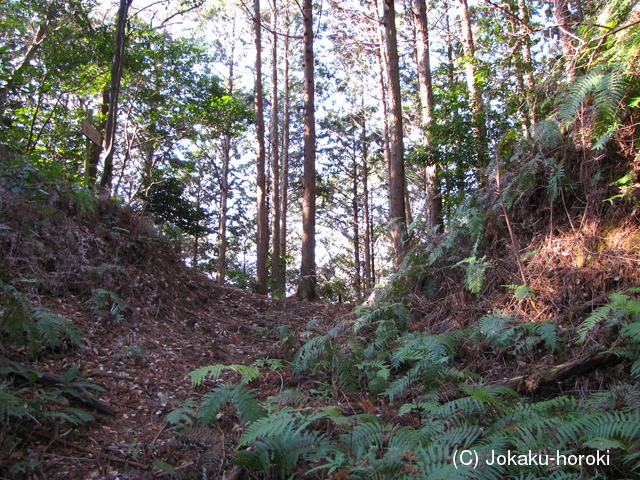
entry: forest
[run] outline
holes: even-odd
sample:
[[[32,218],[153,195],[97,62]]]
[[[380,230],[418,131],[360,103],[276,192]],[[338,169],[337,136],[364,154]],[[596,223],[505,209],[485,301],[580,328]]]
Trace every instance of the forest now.
[[[640,479],[640,2],[634,0],[97,0],[0,0],[0,479],[6,479],[476,479]]]

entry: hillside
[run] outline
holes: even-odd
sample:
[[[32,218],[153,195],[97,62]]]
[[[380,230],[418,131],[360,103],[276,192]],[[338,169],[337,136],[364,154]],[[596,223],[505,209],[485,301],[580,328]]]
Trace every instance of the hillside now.
[[[159,236],[152,224],[127,209],[108,203],[95,205],[95,210],[76,215],[77,201],[70,194],[40,191],[32,199],[6,189],[6,183],[0,190],[0,280],[3,287],[2,306],[3,320],[8,319],[14,298],[18,297],[67,319],[81,332],[82,345],[74,346],[67,342],[53,349],[43,347],[32,358],[24,346],[17,346],[7,332],[9,324],[3,324],[2,359],[28,365],[42,372],[64,375],[73,365],[78,367],[76,379],[105,388],[93,394],[116,414],[112,416],[90,409],[94,419],[76,429],[61,418],[24,418],[18,423],[11,419],[11,408],[8,404],[0,409],[4,418],[1,433],[0,476],[7,478],[153,478],[152,460],[161,458],[178,467],[184,478],[192,478],[196,467],[187,460],[195,452],[178,444],[175,434],[166,429],[165,416],[182,405],[187,398],[204,393],[206,388],[192,389],[188,373],[194,369],[217,363],[248,365],[261,358],[290,359],[293,346],[285,341],[298,335],[312,319],[316,323],[308,332],[322,332],[333,322],[348,311],[343,307],[264,298],[229,287],[219,286],[206,277],[185,267],[171,244]],[[87,406],[65,394],[43,405],[43,411]],[[270,374],[259,388],[267,396],[284,381],[289,382],[288,374]],[[4,371],[2,387],[22,391],[30,386],[22,377]],[[35,384],[23,398],[30,401],[57,387]]]
[[[528,244],[522,256],[529,287],[514,285],[519,273],[499,217],[488,219],[480,261],[462,261],[472,249],[467,228],[455,227],[416,248],[407,266],[372,300],[352,313],[349,307],[269,298],[218,285],[183,264],[174,244],[159,234],[151,221],[110,201],[98,201],[81,190],[54,183],[41,172],[25,179],[29,164],[16,164],[4,177],[0,190],[0,241],[3,330],[2,353],[2,474],[3,478],[253,478],[253,471],[269,471],[313,478],[360,478],[373,472],[385,479],[401,472],[403,478],[476,478],[476,471],[453,468],[454,451],[464,446],[488,453],[525,449],[585,454],[606,449],[619,466],[596,466],[585,471],[588,476],[637,478],[640,425],[637,380],[638,275],[640,235],[636,214],[625,206],[610,208],[597,224],[587,221],[578,229],[558,220],[552,234],[518,221],[517,236]],[[538,478],[583,478],[579,467],[538,469]],[[480,478],[516,478],[518,469],[509,466],[482,471]],[[481,269],[475,294],[471,265]]]

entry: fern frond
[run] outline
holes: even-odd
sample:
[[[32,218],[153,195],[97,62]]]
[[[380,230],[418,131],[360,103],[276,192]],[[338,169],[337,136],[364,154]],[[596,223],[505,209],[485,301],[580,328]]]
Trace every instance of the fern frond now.
[[[283,410],[259,419],[248,427],[239,440],[240,445],[252,444],[255,450],[250,453],[244,453],[240,459],[243,465],[251,464],[259,471],[270,472],[272,463],[278,467],[281,478],[289,478],[294,471],[300,460],[312,461],[326,458],[337,449],[320,433],[309,429],[311,424],[326,416],[326,414],[318,413],[304,416],[301,411],[291,410]]]
[[[193,419],[196,415],[196,402],[194,398],[188,398],[178,409],[174,410],[168,414],[165,418],[166,423],[174,426],[183,425],[188,426],[193,424]]]
[[[247,389],[240,385],[226,384],[213,389],[205,398],[198,411],[198,417],[206,424],[212,423],[216,420],[216,416],[225,405],[229,403],[235,407],[244,422],[254,422],[266,414],[265,410],[259,405],[252,391]]]
[[[23,398],[21,398],[19,394],[25,392],[25,390],[11,391],[7,382],[2,382],[0,385],[0,424],[7,426],[12,418],[20,419],[30,414],[30,410],[27,406]]]
[[[472,397],[463,397],[461,398],[452,400],[441,405],[434,413],[435,417],[441,419],[451,419],[456,416],[469,417],[484,413],[488,407],[484,403],[477,399]]]
[[[75,345],[83,345],[82,335],[79,329],[72,324],[69,320],[46,309],[40,308],[33,308],[32,313],[34,319],[39,333],[41,337],[47,345],[52,348],[59,348],[65,338]]]
[[[578,343],[582,343],[586,340],[586,336],[595,328],[598,323],[602,322],[609,316],[613,309],[613,307],[610,303],[597,308],[583,321],[577,329],[578,337],[579,335]]]
[[[348,393],[352,393],[356,391],[358,386],[357,382],[354,376],[354,360],[352,355],[334,355],[334,376],[341,389]]]
[[[520,395],[509,387],[501,386],[473,385],[463,385],[462,388],[469,396],[484,403],[499,405],[504,405],[504,400],[500,397],[511,397],[508,399],[519,399]]]
[[[602,80],[602,68],[590,70],[587,74],[579,77],[569,86],[566,98],[563,101],[558,112],[559,119],[566,125],[571,124],[577,115],[583,103],[585,103],[589,94],[598,88],[598,86]]]
[[[582,432],[582,437],[586,440],[597,438],[623,441],[627,446],[633,441],[640,438],[640,412],[608,412],[588,417],[583,423],[584,428]]]
[[[312,364],[325,357],[323,353],[326,344],[332,340],[327,334],[322,336],[314,337],[303,345],[298,351],[294,358],[293,365],[295,373],[304,373]]]
[[[356,459],[364,458],[371,449],[378,450],[384,448],[385,444],[385,439],[388,439],[389,430],[391,427],[378,418],[373,416],[364,417],[360,416],[361,423],[352,427],[348,433],[344,434],[340,437],[342,442],[348,446],[349,450]]]
[[[179,431],[176,436],[179,443],[189,445],[195,445],[207,447],[221,443],[220,437],[222,433],[206,426],[199,425],[197,426],[190,426]]]
[[[448,429],[436,437],[433,441],[448,446],[457,446],[461,448],[465,448],[470,447],[481,434],[483,430],[477,425],[470,424],[466,423],[459,426],[455,426]]]
[[[544,342],[547,348],[553,352],[558,346],[558,332],[557,323],[550,321],[545,321],[535,325],[533,332],[536,335]]]
[[[226,366],[219,364],[211,365],[194,370],[189,373],[191,379],[192,385],[194,388],[200,385],[209,378],[213,378],[215,381],[219,378],[222,372],[226,367]]]
[[[418,464],[421,470],[420,478],[428,479],[447,480],[451,479],[460,480],[474,478],[478,478],[479,471],[474,470],[471,466],[465,466],[460,464],[454,465],[452,460],[454,451],[449,445],[441,443],[434,443],[425,448],[419,448],[414,450],[414,454],[419,460]]]
[[[228,365],[215,364],[199,368],[189,373],[192,383],[194,388],[200,385],[209,378],[217,381],[224,370],[231,370],[240,374],[242,385],[247,384],[260,377],[260,373],[257,367],[238,364]]]
[[[287,407],[299,408],[305,405],[307,401],[307,396],[302,392],[297,390],[291,389],[287,389],[273,396],[268,398],[268,402],[272,404],[278,405],[280,408]]]

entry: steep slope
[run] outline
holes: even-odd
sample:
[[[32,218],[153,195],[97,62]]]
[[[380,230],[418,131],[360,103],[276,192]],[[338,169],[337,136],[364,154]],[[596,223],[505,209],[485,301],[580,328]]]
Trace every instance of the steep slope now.
[[[202,388],[192,389],[188,372],[215,363],[248,365],[260,358],[286,358],[306,324],[314,318],[316,331],[322,330],[346,310],[326,305],[267,299],[232,288],[218,286],[208,278],[184,266],[173,246],[156,232],[152,224],[128,209],[105,203],[96,205],[81,192],[67,193],[54,189],[32,191],[17,187],[7,179],[0,191],[0,280],[4,288],[1,306],[7,307],[10,294],[44,311],[52,312],[67,319],[82,332],[82,346],[74,346],[68,341],[58,348],[39,351],[34,357],[9,337],[4,324],[1,358],[45,372],[63,375],[73,366],[79,367],[75,378],[104,387],[104,391],[90,391],[102,402],[116,411],[114,417],[92,411],[94,419],[74,429],[59,417],[10,421],[1,424],[0,475],[5,478],[117,478],[127,471],[130,479],[152,476],[154,459],[164,458],[174,465],[186,464],[181,473],[188,476],[189,462],[179,457],[194,453],[177,445],[175,435],[165,429],[165,416]],[[32,401],[54,387],[38,383],[32,386],[10,367],[11,374],[2,377],[14,390],[29,389],[21,398]],[[60,396],[57,403],[43,405],[45,411],[88,407],[72,397]],[[285,381],[273,371],[262,387],[269,390],[269,383]],[[3,317],[10,312],[2,307]]]

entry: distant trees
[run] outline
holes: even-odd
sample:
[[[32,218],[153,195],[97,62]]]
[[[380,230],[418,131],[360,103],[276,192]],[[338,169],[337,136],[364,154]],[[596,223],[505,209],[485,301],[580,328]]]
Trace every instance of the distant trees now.
[[[107,16],[96,14],[92,1],[11,0],[0,3],[0,141],[90,188],[97,180],[112,195],[156,217],[166,233],[180,242],[190,263],[225,283],[254,288],[262,294],[294,294],[305,300],[328,298],[357,299],[404,262],[408,241],[446,229],[456,209],[469,198],[469,190],[490,180],[491,160],[512,155],[521,135],[532,143],[550,123],[535,123],[553,116],[568,130],[574,117],[596,108],[593,145],[601,149],[616,131],[631,96],[625,96],[629,59],[633,57],[636,24],[628,18],[633,4],[624,2],[612,10],[574,1],[556,0],[549,9],[525,0],[467,2],[368,0],[363,2],[330,0],[321,15],[315,15],[313,1],[254,1],[252,8],[229,5],[191,17],[207,30],[220,29],[211,41],[170,29],[171,19],[194,12],[200,0],[162,15],[152,6],[138,8],[136,2],[120,1],[118,36],[114,34],[115,9]],[[87,145],[78,125],[92,114],[91,122],[104,137],[103,146]],[[616,27],[591,25],[579,19],[596,13]],[[253,93],[244,92],[251,67],[255,76]],[[600,49],[611,51],[592,74]],[[608,41],[621,38],[615,55]],[[586,132],[581,149],[591,148]]]

